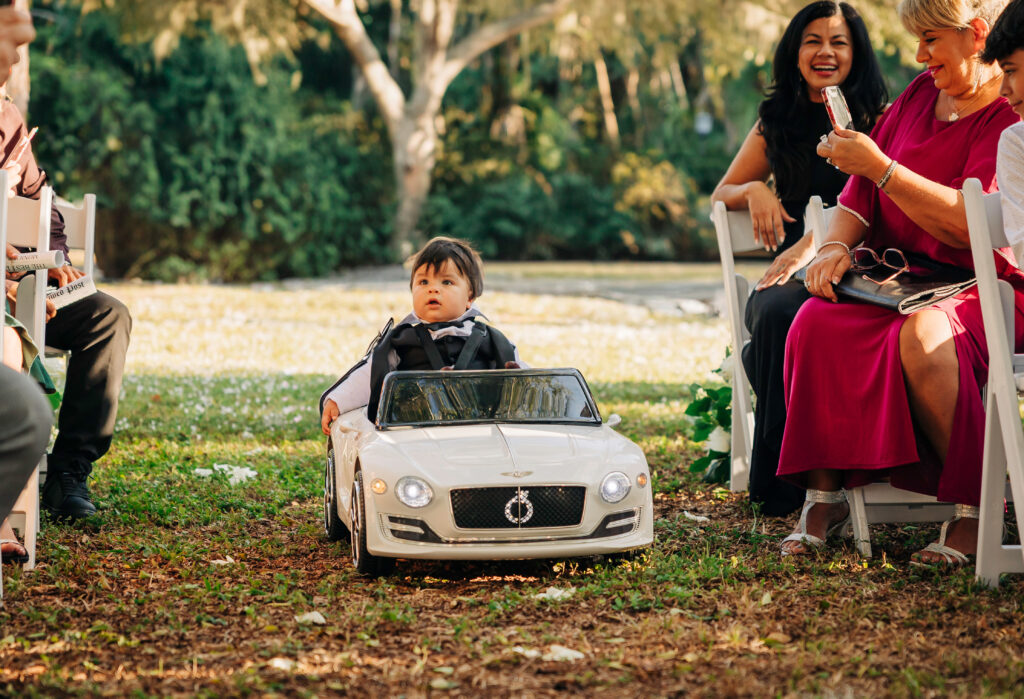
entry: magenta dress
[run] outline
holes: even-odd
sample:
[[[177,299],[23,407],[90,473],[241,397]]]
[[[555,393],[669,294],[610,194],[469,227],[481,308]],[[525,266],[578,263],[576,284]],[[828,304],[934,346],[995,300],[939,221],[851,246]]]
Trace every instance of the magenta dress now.
[[[941,500],[977,505],[980,493],[984,414],[981,391],[987,377],[987,352],[976,288],[932,306],[948,314],[959,364],[959,390],[951,440],[945,465],[941,463],[923,435],[915,430],[900,361],[899,334],[906,316],[869,304],[845,301],[836,304],[813,297],[802,306],[787,337],[784,377],[788,414],[777,475],[802,485],[807,471],[825,468],[844,471],[844,486],[854,487],[889,477],[896,487],[938,496]],[[1002,130],[1019,120],[1004,98],[955,122],[942,122],[933,117],[938,92],[927,72],[917,77],[880,119],[871,135],[882,151],[909,169],[933,181],[959,189],[967,178],[978,177],[986,191],[994,191],[997,144]],[[838,202],[869,226],[864,244],[877,250],[894,247],[965,268],[973,268],[970,250],[948,247],[914,224],[870,179],[851,177]],[[1016,289],[1016,344],[1020,348],[1024,335],[1024,273],[996,253],[997,274]]]

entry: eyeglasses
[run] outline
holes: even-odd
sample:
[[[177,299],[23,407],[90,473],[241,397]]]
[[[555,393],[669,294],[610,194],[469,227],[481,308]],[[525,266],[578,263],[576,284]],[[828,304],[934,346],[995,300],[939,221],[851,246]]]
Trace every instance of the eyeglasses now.
[[[894,270],[892,274],[881,280],[876,279],[867,274],[862,274],[863,279],[881,285],[891,281],[904,272],[909,271],[910,266],[903,252],[895,248],[889,248],[883,251],[881,256],[871,248],[861,246],[853,249],[850,253],[852,264],[851,269],[856,272],[865,272],[881,266]]]

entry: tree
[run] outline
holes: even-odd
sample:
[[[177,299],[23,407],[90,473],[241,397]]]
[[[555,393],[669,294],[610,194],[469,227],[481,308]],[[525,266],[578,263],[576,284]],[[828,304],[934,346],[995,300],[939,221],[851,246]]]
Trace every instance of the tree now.
[[[486,51],[527,29],[550,21],[564,12],[574,0],[544,0],[514,15],[490,20],[456,40],[457,17],[461,0],[419,0],[413,3],[415,10],[412,65],[412,86],[407,96],[369,37],[354,0],[304,0],[307,4],[330,21],[358,64],[387,126],[393,151],[394,171],[398,200],[393,239],[395,252],[404,257],[412,252],[417,224],[429,191],[437,154],[439,125],[443,97],[451,83],[464,68]]]

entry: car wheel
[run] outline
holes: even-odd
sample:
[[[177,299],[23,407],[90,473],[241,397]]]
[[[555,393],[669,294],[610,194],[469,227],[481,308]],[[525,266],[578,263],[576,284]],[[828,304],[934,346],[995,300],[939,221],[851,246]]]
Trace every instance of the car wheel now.
[[[338,541],[347,537],[349,533],[347,528],[339,517],[337,508],[338,502],[336,487],[336,472],[333,444],[328,449],[325,467],[324,496],[324,529],[327,539],[331,541]]]
[[[351,541],[352,561],[354,567],[358,573],[375,577],[386,575],[393,570],[395,562],[392,558],[374,556],[368,552],[366,544],[366,516],[362,472],[356,471],[352,494]]]

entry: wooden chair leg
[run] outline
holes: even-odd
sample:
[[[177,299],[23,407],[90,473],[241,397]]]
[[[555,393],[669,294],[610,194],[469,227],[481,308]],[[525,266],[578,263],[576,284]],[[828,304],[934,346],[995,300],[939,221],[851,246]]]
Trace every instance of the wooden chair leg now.
[[[871,558],[872,554],[869,525],[868,525],[864,492],[863,488],[854,488],[846,491],[849,504],[853,530],[854,542],[860,555],[865,558]]]

